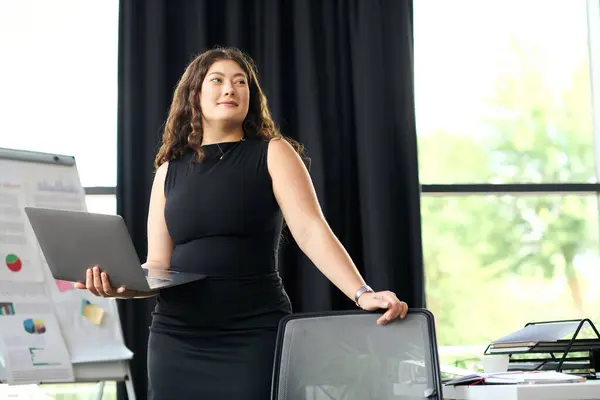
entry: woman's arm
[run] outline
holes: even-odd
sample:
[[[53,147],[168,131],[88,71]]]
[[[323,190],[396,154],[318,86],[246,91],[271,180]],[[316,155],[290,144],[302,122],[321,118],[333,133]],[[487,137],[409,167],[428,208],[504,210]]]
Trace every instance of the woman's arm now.
[[[164,214],[166,199],[164,190],[166,175],[168,168],[168,162],[161,165],[157,170],[154,179],[150,197],[150,201],[147,222],[148,247],[147,260],[141,267],[152,269],[170,269],[170,262],[174,246],[166,225]],[[158,294],[161,290],[157,289],[144,292],[136,291],[130,298],[147,298],[152,297]]]
[[[288,142],[283,139],[274,139],[269,143],[268,160],[268,167],[273,183],[274,193],[286,221],[295,240],[300,248],[325,276],[349,298],[354,301],[355,293],[366,284],[350,257],[330,228],[323,215],[309,174],[301,159]],[[394,293],[387,291],[374,293],[364,293],[359,300],[359,304],[363,309],[372,310],[379,308],[389,309],[378,322],[384,323],[399,316],[404,317],[407,311],[406,303],[399,301]]]
[[[151,192],[147,222],[148,250],[146,263],[143,265],[148,268],[166,269],[170,269],[170,262],[174,246],[168,231],[164,215],[166,199],[164,190],[166,174],[168,169],[168,162],[161,165],[157,170],[155,175]]]

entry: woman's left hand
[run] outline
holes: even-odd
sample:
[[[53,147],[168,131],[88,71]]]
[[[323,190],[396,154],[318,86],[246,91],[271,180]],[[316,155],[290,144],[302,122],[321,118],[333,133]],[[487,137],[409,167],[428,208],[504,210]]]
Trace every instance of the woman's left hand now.
[[[382,291],[380,292],[367,292],[362,294],[359,298],[358,304],[363,310],[372,311],[379,309],[388,309],[377,321],[377,324],[384,325],[397,318],[403,319],[406,315],[408,311],[408,304],[399,300],[393,292],[387,291]]]

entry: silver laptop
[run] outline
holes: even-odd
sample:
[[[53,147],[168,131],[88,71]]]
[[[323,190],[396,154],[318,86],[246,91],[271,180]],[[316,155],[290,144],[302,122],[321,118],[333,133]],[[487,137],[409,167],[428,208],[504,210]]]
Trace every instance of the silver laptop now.
[[[143,268],[137,254],[126,226],[121,216],[33,207],[23,207],[52,274],[55,279],[74,282],[78,281],[85,282],[87,269],[96,265],[107,273],[112,287],[116,288],[123,286],[133,290],[146,291],[170,287],[204,279],[205,275],[173,271],[167,269]]]

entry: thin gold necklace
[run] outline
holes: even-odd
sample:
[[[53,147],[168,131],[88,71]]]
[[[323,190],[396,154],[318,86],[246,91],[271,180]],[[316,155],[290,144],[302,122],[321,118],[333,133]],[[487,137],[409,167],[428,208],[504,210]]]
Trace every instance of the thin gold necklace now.
[[[239,142],[234,145],[229,149],[225,152],[224,153],[219,143],[216,143],[222,155],[220,156],[219,160],[222,160],[226,154],[238,146],[241,142],[245,141],[245,140],[244,136]]]

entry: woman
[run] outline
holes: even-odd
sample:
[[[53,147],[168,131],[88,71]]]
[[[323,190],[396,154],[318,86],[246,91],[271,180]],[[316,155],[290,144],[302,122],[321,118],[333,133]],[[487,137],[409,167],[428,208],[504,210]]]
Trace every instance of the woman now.
[[[282,138],[274,125],[251,60],[235,48],[215,48],[203,53],[190,63],[177,86],[156,161],[157,168],[152,189],[148,218],[148,251],[146,267],[201,273],[209,277],[203,280],[151,293],[138,293],[124,288],[112,289],[108,277],[97,266],[88,271],[85,284],[79,282],[77,287],[105,297],[136,298],[158,295],[150,333],[148,354],[149,396],[155,399],[211,399],[264,400],[269,398],[278,320],[292,311],[278,273],[277,253],[284,219],[299,247],[338,288],[365,310],[388,309],[377,322],[382,324],[407,314],[407,305],[389,291],[374,292],[368,287],[323,217],[309,175],[293,141]]]

